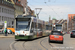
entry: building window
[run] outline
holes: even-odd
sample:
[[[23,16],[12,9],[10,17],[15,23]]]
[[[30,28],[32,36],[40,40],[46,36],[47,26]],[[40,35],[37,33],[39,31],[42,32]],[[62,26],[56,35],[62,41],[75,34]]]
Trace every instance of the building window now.
[[[8,8],[7,10],[8,15],[9,13]]]
[[[12,22],[12,26],[14,24],[13,20]]]
[[[6,21],[4,19],[6,18],[3,16],[3,21]]]
[[[6,12],[4,13],[7,13],[7,9],[3,10]]]
[[[14,16],[14,12],[13,10],[13,14]]]
[[[3,15],[2,17],[2,22],[3,20]]]
[[[74,18],[75,20],[75,15]]]
[[[3,17],[3,22],[5,19],[5,17]]]
[[[8,20],[9,22],[9,18],[8,16]]]
[[[0,17],[0,22],[1,20],[1,15]]]
[[[10,1],[12,0],[8,0],[6,1]]]
[[[9,15],[9,11],[8,9],[8,13]]]
[[[1,11],[1,6],[0,8],[0,13]]]
[[[14,15],[14,11],[11,11],[11,14]]]
[[[3,9],[2,7],[2,11],[3,13]]]
[[[11,10],[9,11],[10,13],[11,15]]]
[[[3,10],[4,14],[6,10],[4,7]]]
[[[8,10],[6,8],[6,13],[8,13]]]

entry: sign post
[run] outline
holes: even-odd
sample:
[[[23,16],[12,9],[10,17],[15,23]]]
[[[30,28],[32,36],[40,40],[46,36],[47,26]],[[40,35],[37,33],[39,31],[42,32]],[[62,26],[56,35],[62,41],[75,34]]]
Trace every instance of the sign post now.
[[[7,28],[7,21],[4,21],[4,29]]]
[[[7,28],[7,21],[4,21],[4,35],[5,33],[5,28]]]

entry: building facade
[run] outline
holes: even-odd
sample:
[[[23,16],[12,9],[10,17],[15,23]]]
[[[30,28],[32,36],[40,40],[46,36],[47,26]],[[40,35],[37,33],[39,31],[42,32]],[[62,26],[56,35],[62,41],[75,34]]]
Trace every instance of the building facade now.
[[[0,0],[0,28],[1,30],[4,26],[4,21],[7,21],[7,27],[14,27],[14,18],[15,14],[14,16],[15,9],[14,6],[11,2],[4,0]]]
[[[75,14],[68,14],[68,31],[75,30]]]
[[[49,23],[53,24],[57,24],[58,21],[60,21],[55,18],[52,18],[52,21],[50,16],[49,18]]]
[[[16,2],[15,5],[15,17],[19,16],[17,15],[22,15],[23,13],[23,6],[20,4]]]
[[[15,17],[19,16],[17,15],[22,15],[23,13],[23,6],[21,4],[20,0],[12,0],[10,1],[14,4],[15,10]]]
[[[65,20],[62,22],[63,30],[65,32],[67,32],[67,20]]]
[[[20,1],[22,6],[23,6],[23,13],[27,15],[30,15],[35,16],[35,15],[34,12],[35,14],[34,10],[30,10],[32,9],[26,4],[28,4],[27,0],[18,0]]]
[[[25,13],[25,9],[27,5],[27,0],[18,0],[20,1],[22,6],[23,6],[23,13]]]

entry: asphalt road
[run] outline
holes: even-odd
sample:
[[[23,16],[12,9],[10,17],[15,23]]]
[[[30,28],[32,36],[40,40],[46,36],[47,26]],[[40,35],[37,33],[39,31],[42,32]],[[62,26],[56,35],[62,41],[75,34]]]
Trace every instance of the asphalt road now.
[[[40,38],[32,40],[20,40],[14,41],[11,45],[11,49],[16,50],[52,50],[50,49],[51,47],[48,42],[48,37],[42,37],[44,38]],[[46,40],[46,41],[45,42],[45,40]]]
[[[0,38],[0,50],[10,50],[12,49],[15,50],[75,50],[75,38],[70,38],[70,36],[71,35],[68,34],[64,35],[64,43],[63,44],[56,42],[48,43],[48,37],[38,38],[40,39],[28,40],[16,40],[16,42],[14,38]],[[8,47],[12,48],[10,49],[8,49],[10,48]]]
[[[10,50],[10,46],[9,48],[10,44],[14,41],[14,38],[0,38],[0,50]]]

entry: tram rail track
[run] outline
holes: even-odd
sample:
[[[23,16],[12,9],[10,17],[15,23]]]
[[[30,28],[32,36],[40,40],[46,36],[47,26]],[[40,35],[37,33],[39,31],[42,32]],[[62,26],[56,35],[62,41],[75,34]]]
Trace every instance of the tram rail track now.
[[[40,44],[45,50],[49,50],[44,46],[43,47],[42,41],[46,39],[44,39],[40,41]]]
[[[49,49],[45,47],[42,43],[43,41],[47,39],[46,37],[45,39],[44,39],[40,41],[40,45],[46,50],[47,50]],[[50,46],[53,47],[57,47],[53,45],[49,43]],[[59,50],[61,49],[57,49],[55,50]]]
[[[17,48],[15,47],[16,46],[15,44],[18,44],[18,42],[21,44],[21,47],[23,48],[23,50],[27,50],[25,46],[26,41],[15,41],[10,44],[10,50],[17,50]],[[48,38],[43,39],[41,41],[38,42],[40,43],[41,47],[43,47],[44,50],[49,50],[49,48],[48,48],[43,43],[44,40],[48,39]],[[48,43],[50,45],[50,47],[57,47],[51,44],[51,43]],[[61,50],[56,48],[55,50]],[[20,43],[20,42],[22,42]],[[48,42],[48,41],[47,42]],[[21,43],[22,43],[22,44]]]
[[[22,44],[24,49],[25,50],[26,50],[25,45],[24,45],[26,41]]]
[[[10,46],[10,50],[16,50],[14,46],[15,43],[18,43],[15,41],[11,43]]]
[[[15,41],[11,43],[10,46],[10,50],[17,50],[17,48],[15,46],[16,42],[17,43],[21,41]],[[26,50],[25,45],[24,45],[26,41],[25,40],[22,44],[23,49]]]

